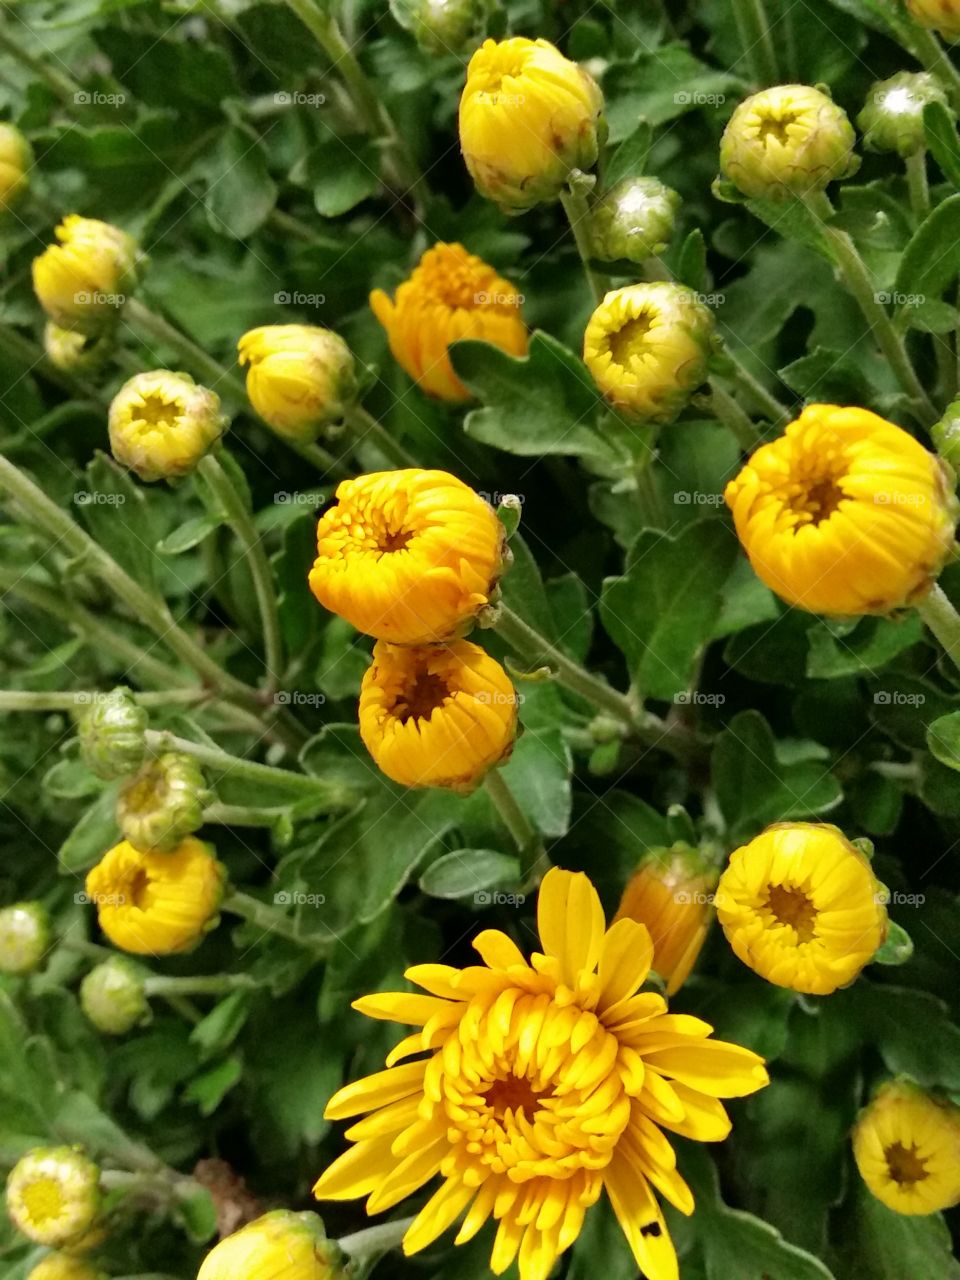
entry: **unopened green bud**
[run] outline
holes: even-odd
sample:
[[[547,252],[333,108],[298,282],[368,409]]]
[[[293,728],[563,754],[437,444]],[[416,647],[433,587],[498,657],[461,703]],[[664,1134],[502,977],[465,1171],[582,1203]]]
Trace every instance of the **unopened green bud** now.
[[[123,786],[118,796],[116,817],[125,839],[140,852],[172,852],[183,838],[194,833],[203,823],[203,812],[211,797],[202,771],[193,757],[178,752],[169,752],[147,762],[136,775]]]
[[[105,1274],[87,1260],[64,1253],[53,1253],[44,1258],[29,1272],[27,1280],[106,1280]]]
[[[15,1227],[34,1242],[56,1248],[67,1247],[79,1240],[90,1230],[99,1215],[101,1204],[98,1167],[75,1148],[64,1146],[53,1148],[37,1148],[27,1153],[14,1167],[7,1181],[6,1194],[8,1213]]]
[[[85,1015],[98,1030],[107,1035],[123,1035],[149,1018],[150,1009],[146,994],[144,974],[136,964],[122,957],[114,957],[91,970],[82,981],[80,989],[80,1004]]]
[[[608,192],[595,206],[591,215],[590,233],[594,257],[604,261],[628,260],[637,264],[663,252],[668,246],[673,235],[676,216],[681,203],[679,194],[654,177],[626,178]]]
[[[198,1280],[262,1280],[274,1276],[289,1280],[345,1280],[349,1260],[336,1242],[325,1238],[322,1221],[314,1214],[276,1210],[261,1217],[221,1241],[207,1256],[200,1269]]]
[[[76,330],[64,329],[49,321],[44,329],[44,346],[47,357],[55,367],[65,372],[77,373],[94,372],[101,368],[109,361],[115,346],[112,332],[108,331],[97,337]]]
[[[136,771],[142,762],[145,751],[145,734],[148,722],[147,711],[137,704],[130,690],[121,686],[106,694],[95,694],[92,705],[82,716],[79,726],[79,737],[84,760],[97,776],[109,780],[125,776]]]
[[[905,158],[923,149],[925,145],[923,110],[928,103],[937,102],[948,107],[947,95],[933,74],[902,72],[873,86],[857,121],[865,145],[868,149],[880,152],[895,152]]]
[[[39,967],[50,946],[52,934],[50,919],[46,910],[39,902],[22,902],[0,910],[0,973],[11,975],[29,974]]]
[[[938,453],[954,470],[960,469],[960,399],[953,401],[947,408],[942,418],[931,429],[931,437]]]
[[[390,0],[390,9],[398,24],[412,34],[420,47],[430,54],[461,53],[471,39],[483,33],[491,11],[495,6],[483,0]]]

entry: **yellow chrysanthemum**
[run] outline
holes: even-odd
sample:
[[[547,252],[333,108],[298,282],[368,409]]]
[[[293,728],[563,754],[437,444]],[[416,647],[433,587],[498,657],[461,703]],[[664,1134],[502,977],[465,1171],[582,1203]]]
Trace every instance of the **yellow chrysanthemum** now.
[[[714,324],[713,315],[688,288],[664,282],[634,284],[608,293],[590,317],[584,336],[583,358],[600,391],[617,409],[639,420],[660,423],[672,422],[707,376]]]
[[[772,87],[752,95],[737,107],[726,127],[720,147],[720,170],[744,195],[754,198],[785,198],[824,190],[834,180],[852,175],[860,165],[854,150],[856,134],[845,112],[818,88],[793,84]]]
[[[355,397],[357,388],[354,359],[344,340],[330,330],[315,326],[293,324],[263,326],[249,331],[238,341],[239,365],[249,366],[246,379],[247,393],[256,412],[280,435],[302,442],[313,442],[322,427],[340,420]]]
[[[110,360],[114,349],[114,337],[111,330],[98,335],[62,328],[48,320],[44,330],[44,350],[51,364],[64,372],[83,373],[98,371]]]
[[[0,121],[0,211],[12,206],[28,184],[28,172],[33,163],[32,149],[23,134],[14,126]]]
[[[54,1253],[41,1260],[28,1274],[27,1280],[106,1280],[103,1272],[86,1260],[63,1253]]]
[[[810,404],[779,439],[758,449],[724,491],[740,540],[758,577],[791,605],[824,615],[845,616],[888,613],[925,595],[952,550],[958,510],[951,477],[941,461],[905,431],[864,409]]]
[[[33,283],[38,300],[50,319],[61,328],[94,333],[115,317],[126,301],[126,295],[135,282],[139,248],[133,238],[115,226],[98,220],[69,214],[56,229],[57,244],[51,245],[33,261]]]
[[[960,40],[960,0],[906,0],[908,12],[915,22],[922,27],[936,31],[946,39],[952,41]]]
[[[714,895],[718,918],[731,947],[742,961],[771,983],[809,994],[828,994],[853,981],[884,942],[887,930],[886,894],[873,873],[869,860],[833,825],[797,822],[774,825],[732,854]]]
[[[35,1148],[20,1159],[9,1175],[6,1188],[7,1209],[11,1220],[18,1230],[35,1242],[55,1248],[67,1246],[81,1239],[92,1227],[100,1212],[99,1168],[74,1147]]]
[[[196,1280],[336,1280],[345,1274],[341,1264],[344,1256],[336,1244],[325,1238],[321,1221],[313,1214],[277,1210],[261,1217],[221,1241],[206,1257]]]
[[[936,1100],[910,1081],[898,1078],[885,1084],[859,1116],[853,1135],[853,1150],[858,1169],[871,1193],[890,1209],[905,1215],[926,1215],[946,1209],[960,1202],[960,1107]]]
[[[191,950],[215,922],[224,887],[225,871],[208,844],[190,836],[170,853],[141,853],[125,840],[112,848],[87,875],[86,893],[97,908],[100,926],[111,942],[122,950],[136,954],[167,955]]]
[[[586,876],[552,869],[541,884],[537,917],[543,954],[534,953],[529,964],[514,942],[496,930],[483,931],[473,942],[485,965],[459,969],[433,964],[413,967],[405,976],[431,994],[381,994],[361,998],[353,1006],[366,1015],[423,1028],[403,1040],[387,1058],[388,1070],[344,1087],[329,1102],[325,1115],[335,1120],[367,1114],[346,1132],[355,1145],[323,1174],[314,1191],[321,1200],[368,1196],[367,1213],[386,1211],[439,1174],[443,1180],[403,1238],[407,1255],[425,1249],[466,1211],[455,1243],[470,1241],[491,1216],[499,1223],[490,1263],[494,1274],[502,1274],[519,1254],[520,1280],[546,1280],[558,1257],[578,1238],[586,1211],[605,1190],[646,1280],[678,1280],[678,1263],[654,1189],[687,1215],[694,1204],[663,1128],[703,1142],[725,1138],[731,1125],[719,1098],[748,1095],[768,1083],[762,1058],[738,1046],[709,1039],[711,1027],[693,1016],[669,1014],[660,994],[640,993],[654,953],[646,927],[625,918],[606,930],[600,899]],[[395,1065],[427,1050],[430,1056]]]
[[[308,580],[316,600],[364,633],[397,644],[415,645],[447,640],[467,631],[479,610],[487,604],[501,574],[504,531],[494,511],[474,490],[447,472],[431,470],[409,469],[367,474],[341,483],[336,491],[337,504],[324,513],[318,524],[318,554]]]
[[[517,357],[526,354],[529,335],[521,314],[522,295],[492,267],[457,243],[438,243],[424,253],[410,277],[399,286],[393,300],[380,288],[370,293],[370,307],[388,335],[391,353],[404,370],[430,395],[459,404],[470,399],[471,393],[454,373],[447,348],[453,343],[465,339],[484,340]]]
[[[498,42],[488,38],[471,58],[459,109],[459,135],[464,160],[479,193],[512,213],[526,210],[541,202],[556,199],[573,169],[591,170],[598,156],[597,128],[604,98],[594,79],[547,41],[515,37]]]
[[[443,787],[466,793],[474,789],[489,769],[509,757],[516,735],[518,700],[513,686],[502,666],[477,645],[461,639],[444,646],[430,645],[419,647],[394,646],[380,640],[374,648],[373,661],[362,682],[359,706],[360,736],[381,770],[396,782],[411,787]]]
[[[713,916],[712,898],[719,874],[697,851],[683,844],[649,851],[625,888],[615,919],[631,919],[648,927],[654,949],[653,968],[665,980],[667,995],[672,996],[686,981],[704,945]]]
[[[229,421],[221,411],[219,397],[211,390],[198,384],[187,374],[162,370],[137,374],[123,385],[111,402],[108,421],[110,444],[115,459],[146,482],[183,476],[192,471],[203,457],[220,439]]]

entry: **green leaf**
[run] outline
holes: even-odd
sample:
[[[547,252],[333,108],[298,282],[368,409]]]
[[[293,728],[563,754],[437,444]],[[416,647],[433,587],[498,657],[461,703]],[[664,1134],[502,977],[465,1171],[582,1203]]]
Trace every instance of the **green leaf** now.
[[[203,515],[187,519],[172,533],[157,543],[156,549],[159,554],[166,556],[176,556],[194,548],[204,541],[213,531],[222,525],[222,520],[212,515]]]
[[[850,1202],[844,1206],[837,1225],[837,1238],[841,1243],[839,1260],[843,1267],[838,1274],[864,1280],[904,1280],[908,1277],[942,1280],[960,1280],[960,1264],[953,1254],[950,1231],[942,1215],[910,1216],[896,1213],[872,1196],[860,1178],[853,1176]]]
[[[224,1098],[241,1080],[243,1073],[242,1061],[236,1054],[226,1058],[195,1077],[184,1091],[184,1100],[196,1104],[202,1115],[210,1117],[217,1109]]]
[[[942,102],[930,102],[925,105],[923,112],[924,131],[928,148],[945,176],[955,187],[960,188],[960,145],[954,116]]]
[[[605,189],[609,190],[625,178],[642,176],[646,171],[646,164],[652,141],[652,128],[646,120],[642,120],[628,137],[616,148],[607,164],[604,176]]]
[[[705,291],[707,280],[707,257],[706,244],[703,233],[699,228],[694,228],[687,236],[679,251],[675,274],[678,280],[693,290],[700,292]]]
[[[205,1188],[198,1188],[185,1195],[178,1195],[176,1203],[176,1216],[190,1238],[198,1244],[208,1243],[217,1234],[218,1224],[217,1208],[211,1192]]]
[[[927,298],[937,298],[957,275],[960,270],[960,194],[950,197],[937,206],[920,225],[903,253],[896,279],[895,294]]]
[[[130,476],[105,455],[98,452],[85,470],[85,487],[78,489],[74,499],[77,511],[83,511],[83,520],[91,534],[141,586],[148,590],[152,588],[156,579],[155,545],[158,537],[155,526],[155,507],[147,502],[143,488],[134,483]]]
[[[520,738],[508,763],[501,770],[504,780],[513,792],[520,808],[546,838],[561,838],[569,829],[572,802],[571,789],[572,760],[569,747],[559,729],[527,730]]]
[[[923,636],[923,627],[918,615],[911,613],[896,621],[872,618],[863,618],[853,630],[844,635],[839,634],[827,624],[816,624],[807,631],[810,645],[807,663],[807,674],[813,679],[829,679],[867,673],[875,674],[895,658],[920,641]]]
[[[960,1091],[960,1027],[951,1021],[947,1007],[942,1001],[924,992],[890,984],[872,982],[861,977],[855,985],[831,997],[835,1016],[854,1028],[863,1042],[877,1048],[889,1073],[909,1075],[924,1087]]]
[[[469,898],[483,892],[484,906],[491,896],[486,891],[517,883],[521,870],[518,858],[491,849],[458,849],[445,854],[430,865],[420,878],[419,884],[422,891],[433,897],[448,899]]]
[[[853,403],[869,402],[871,394],[869,382],[855,357],[844,352],[817,347],[813,351],[777,371],[781,379],[799,395],[808,399],[818,399],[822,402]]]
[[[376,144],[368,138],[357,135],[341,138],[328,131],[326,136],[311,150],[304,167],[305,182],[312,188],[315,208],[321,216],[329,218],[340,217],[377,192],[380,186],[380,158]]]
[[[941,716],[930,724],[927,729],[927,743],[931,752],[939,762],[955,770],[960,770],[960,710]]]
[[[86,810],[63,842],[57,854],[58,866],[61,874],[76,876],[94,865],[106,851],[113,847],[121,837],[115,814],[118,783],[113,783],[104,788],[100,795]],[[83,887],[78,884],[78,893]]]
[[[276,204],[277,189],[268,171],[265,154],[255,136],[240,128],[231,128],[225,132],[209,157],[205,171],[208,179],[206,206],[208,218],[213,228],[239,240],[247,239],[263,224]]]
[[[903,927],[891,920],[888,924],[888,934],[883,944],[873,957],[872,963],[888,966],[899,966],[906,963],[912,958],[914,951],[914,945],[910,936]]]
[[[229,1048],[243,1029],[250,1012],[250,992],[239,990],[225,996],[191,1031],[190,1040],[198,1049],[201,1061],[205,1062]]]

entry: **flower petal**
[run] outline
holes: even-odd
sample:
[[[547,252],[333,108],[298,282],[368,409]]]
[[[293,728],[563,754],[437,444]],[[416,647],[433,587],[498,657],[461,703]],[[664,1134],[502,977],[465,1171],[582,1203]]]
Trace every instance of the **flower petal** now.
[[[598,960],[605,931],[603,910],[596,890],[584,873],[572,873],[553,868],[547,874],[541,884],[538,901],[538,928],[544,952],[559,961],[567,985],[574,986],[580,972],[594,970]]]

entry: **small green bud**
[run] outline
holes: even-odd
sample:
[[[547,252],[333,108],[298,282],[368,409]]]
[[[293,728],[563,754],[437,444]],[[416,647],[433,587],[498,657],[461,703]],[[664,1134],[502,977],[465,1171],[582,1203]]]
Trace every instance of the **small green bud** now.
[[[960,399],[953,401],[947,408],[942,418],[931,429],[931,435],[934,445],[941,457],[955,469],[960,468]]]
[[[0,910],[0,973],[11,975],[21,975],[31,973],[39,967],[50,946],[52,935],[50,919],[46,910],[39,902],[22,902]]]
[[[115,345],[113,332],[109,330],[98,337],[89,335],[80,331],[61,328],[49,320],[44,329],[44,348],[49,361],[58,369],[65,372],[95,372],[103,367],[110,359]]]
[[[680,195],[654,177],[626,178],[605,194],[591,212],[590,234],[594,256],[603,261],[627,260],[638,263],[663,252],[668,246],[673,235],[676,216],[681,203]]]
[[[92,706],[83,715],[79,725],[79,734],[82,753],[87,765],[100,777],[109,780],[134,773],[141,764],[145,751],[145,734],[148,722],[147,711],[137,704],[130,690],[121,686],[106,694],[95,694]]]
[[[203,812],[211,797],[202,771],[192,756],[175,752],[168,752],[146,763],[136,775],[123,786],[118,796],[116,817],[125,839],[140,852],[172,852],[183,838],[192,834],[203,824]]]
[[[928,73],[901,72],[886,80],[874,84],[869,93],[864,107],[857,119],[857,124],[864,137],[864,145],[872,151],[897,153],[905,158],[923,149],[925,145],[923,110],[928,103],[937,102],[948,107],[948,98],[936,78]]]
[[[7,1181],[6,1194],[7,1209],[14,1226],[31,1240],[55,1248],[69,1247],[87,1234],[100,1214],[99,1168],[75,1148],[64,1146],[52,1148],[35,1148],[22,1157],[14,1167]]]
[[[424,51],[432,54],[461,53],[473,38],[483,34],[490,16],[496,5],[483,0],[390,0],[390,10],[398,24],[413,35],[417,43]]]
[[[115,957],[92,969],[82,981],[80,989],[80,1004],[85,1015],[98,1030],[107,1035],[123,1035],[149,1018],[150,1010],[142,971],[136,964],[122,957]]]

